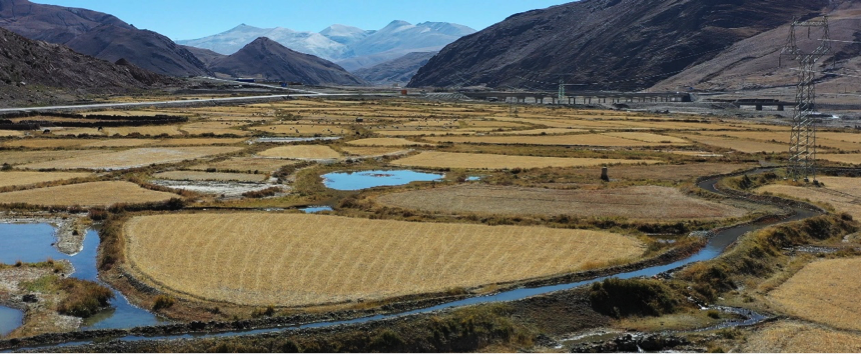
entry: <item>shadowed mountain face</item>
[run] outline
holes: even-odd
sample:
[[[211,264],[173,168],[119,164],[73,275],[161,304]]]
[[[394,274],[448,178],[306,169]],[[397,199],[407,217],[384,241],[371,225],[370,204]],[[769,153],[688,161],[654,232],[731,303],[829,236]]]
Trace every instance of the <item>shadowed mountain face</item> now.
[[[655,83],[687,68],[712,58],[738,41],[786,24],[794,16],[815,15],[827,4],[828,0],[797,1],[793,0],[731,0],[713,1],[691,0],[585,0],[518,14],[479,32],[466,36],[447,46],[418,71],[409,84],[413,87],[430,86],[462,86],[485,85],[492,87],[509,87],[551,89],[562,76],[566,82],[590,84],[576,88],[589,90],[602,89],[633,90],[650,87]]]
[[[314,85],[321,84],[358,85],[364,82],[355,77],[336,64],[314,56],[293,51],[274,41],[264,37],[260,37],[247,45],[234,54],[214,59],[209,66],[212,71],[236,77],[252,77],[280,81],[295,81]]]
[[[0,68],[0,102],[15,104],[45,100],[54,101],[50,96],[54,94],[50,90],[59,89],[66,93],[80,94],[97,93],[122,93],[137,90],[179,84],[179,80],[150,72],[134,66],[122,59],[116,64],[77,53],[64,46],[45,42],[31,40],[0,27]]]
[[[437,52],[416,52],[379,64],[369,68],[363,68],[354,72],[355,75],[371,83],[379,85],[400,84],[406,84],[415,74],[420,67],[427,63],[430,58],[434,56]]]
[[[175,76],[200,75],[210,74],[203,63],[187,50],[177,45],[168,38],[152,31],[139,30],[111,15],[89,10],[32,3],[26,0],[0,0],[0,26],[29,38],[67,45],[75,51],[113,62],[122,58],[142,68],[158,73]]]

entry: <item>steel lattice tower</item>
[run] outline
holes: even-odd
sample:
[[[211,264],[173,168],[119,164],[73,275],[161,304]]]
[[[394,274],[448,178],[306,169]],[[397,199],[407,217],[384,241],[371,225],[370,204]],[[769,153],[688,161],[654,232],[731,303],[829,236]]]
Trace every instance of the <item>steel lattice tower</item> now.
[[[810,176],[813,181],[816,177],[816,132],[815,119],[812,115],[815,108],[815,63],[830,50],[828,23],[827,17],[817,20],[800,21],[795,19],[791,25],[787,42],[781,52],[781,56],[786,56],[790,57],[799,64],[799,78],[796,89],[794,113],[792,123],[789,153],[789,173],[793,180],[803,179],[807,181]],[[799,27],[807,29],[810,39],[812,28],[821,29],[822,33],[818,46],[813,51],[804,51],[798,47],[796,32]],[[779,67],[781,64],[781,59],[779,59]]]

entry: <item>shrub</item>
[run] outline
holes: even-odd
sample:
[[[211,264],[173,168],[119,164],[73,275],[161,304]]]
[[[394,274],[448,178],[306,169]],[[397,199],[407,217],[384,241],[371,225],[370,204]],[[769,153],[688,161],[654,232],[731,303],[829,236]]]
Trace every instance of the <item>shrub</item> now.
[[[656,316],[676,312],[684,302],[683,296],[664,283],[658,280],[610,278],[593,284],[589,296],[592,307],[601,313],[619,318],[634,315],[641,315]]]
[[[165,295],[161,294],[156,297],[152,306],[152,311],[157,311],[161,309],[168,308],[174,305],[176,301],[173,297],[169,295]]]
[[[397,349],[404,346],[405,342],[398,334],[391,330],[387,329],[372,339],[369,345],[372,351],[382,352],[386,351],[388,352],[392,352],[401,351]]]
[[[66,293],[66,297],[59,303],[57,309],[59,313],[80,317],[88,317],[96,313],[102,308],[108,305],[110,299],[114,298],[113,292],[109,289],[97,283],[90,281],[72,278],[59,279],[59,288]]]
[[[243,197],[252,198],[260,198],[272,196],[282,191],[282,189],[278,187],[272,187],[261,190],[246,192],[242,194]]]

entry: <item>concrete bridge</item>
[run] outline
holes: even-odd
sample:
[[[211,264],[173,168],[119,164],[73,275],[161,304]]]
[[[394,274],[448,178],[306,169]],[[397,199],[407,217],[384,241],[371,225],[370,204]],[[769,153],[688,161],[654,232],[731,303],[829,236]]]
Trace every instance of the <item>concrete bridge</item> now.
[[[794,107],[796,103],[782,101],[775,99],[770,99],[754,98],[752,99],[710,99],[709,102],[720,102],[733,104],[739,108],[743,108],[743,106],[752,107],[759,111],[762,111],[764,106],[771,107],[775,107],[775,110],[780,111],[784,111],[786,106]]]
[[[463,92],[461,93],[471,98],[476,99],[517,103],[531,103],[542,104],[546,103],[563,105],[603,103],[648,102],[692,102],[690,94],[678,92],[645,93],[633,92],[573,91],[566,94],[563,99],[559,99],[558,94],[551,92],[512,92],[498,91],[496,92]]]

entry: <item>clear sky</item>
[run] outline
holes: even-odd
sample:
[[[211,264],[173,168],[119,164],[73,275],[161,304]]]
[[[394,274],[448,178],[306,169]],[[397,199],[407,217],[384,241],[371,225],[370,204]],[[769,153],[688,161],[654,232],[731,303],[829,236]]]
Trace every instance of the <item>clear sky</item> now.
[[[513,14],[570,2],[571,0],[50,0],[32,0],[38,3],[84,8],[111,14],[141,29],[153,30],[175,40],[182,39],[194,39],[226,31],[242,23],[258,27],[284,27],[299,31],[319,31],[332,24],[344,24],[366,29],[380,29],[393,20],[403,20],[414,24],[425,21],[458,23],[480,30],[500,21]]]

